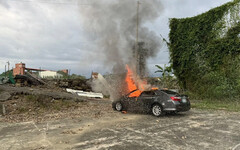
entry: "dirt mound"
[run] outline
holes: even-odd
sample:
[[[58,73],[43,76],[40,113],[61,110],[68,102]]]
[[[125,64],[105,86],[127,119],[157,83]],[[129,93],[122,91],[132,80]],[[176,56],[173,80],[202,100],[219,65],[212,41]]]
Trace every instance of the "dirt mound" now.
[[[24,122],[28,121],[41,122],[48,120],[56,120],[62,118],[88,117],[97,118],[106,113],[112,112],[111,103],[110,101],[100,100],[96,100],[92,99],[87,101],[78,102],[73,100],[55,100],[43,95],[34,96],[32,95],[21,95],[17,96],[14,96],[12,100],[7,101],[4,103],[5,107],[6,115],[4,115],[2,119],[0,117],[0,121],[9,122]]]
[[[93,90],[92,89],[89,83],[90,83],[90,80],[84,79],[45,79],[44,81],[46,82],[48,87],[55,87],[64,88],[68,88],[76,90],[81,90],[89,92]]]
[[[47,97],[49,97],[56,100],[68,100],[83,101],[87,98],[83,97],[81,97],[77,95],[71,94],[66,92],[65,89],[46,88],[38,87],[16,87],[8,85],[0,85],[0,90],[5,92],[1,92],[5,94],[6,95],[10,94],[11,96],[11,97],[19,95],[32,95],[36,96],[43,95]],[[10,99],[12,98],[7,98]]]
[[[0,102],[3,102],[8,100],[12,97],[11,96],[8,92],[3,91],[5,92],[1,92],[0,95]]]

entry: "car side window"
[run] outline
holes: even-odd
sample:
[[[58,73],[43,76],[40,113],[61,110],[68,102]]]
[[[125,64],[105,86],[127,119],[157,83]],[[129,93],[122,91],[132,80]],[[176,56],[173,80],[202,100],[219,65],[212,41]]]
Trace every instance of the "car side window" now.
[[[169,95],[166,93],[162,91],[160,91],[158,92],[162,94],[158,94],[162,96],[160,97],[164,99],[169,99]]]
[[[164,99],[164,96],[167,95],[163,92],[158,90],[157,92],[156,90],[156,93],[160,99]]]
[[[155,94],[155,92],[153,91],[144,91],[143,93],[142,91],[141,97],[152,96],[156,95]]]

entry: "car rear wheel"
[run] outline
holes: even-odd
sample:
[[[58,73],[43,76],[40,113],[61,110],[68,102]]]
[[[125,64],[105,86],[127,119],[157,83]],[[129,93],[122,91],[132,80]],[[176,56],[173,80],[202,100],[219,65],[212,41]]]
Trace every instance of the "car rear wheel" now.
[[[115,105],[115,109],[118,111],[122,111],[123,107],[121,103],[119,102],[118,101]]]
[[[154,116],[159,117],[159,116],[163,115],[163,111],[161,106],[158,104],[154,104],[152,107],[152,113]]]

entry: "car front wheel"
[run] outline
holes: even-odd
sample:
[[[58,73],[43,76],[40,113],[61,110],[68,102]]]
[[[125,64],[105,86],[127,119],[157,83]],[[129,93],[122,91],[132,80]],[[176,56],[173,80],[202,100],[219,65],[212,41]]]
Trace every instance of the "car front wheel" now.
[[[159,116],[163,115],[163,111],[161,106],[158,104],[154,104],[152,107],[152,113],[154,116],[159,117]]]
[[[115,105],[115,109],[118,111],[122,111],[123,107],[123,105],[119,102],[118,101]]]

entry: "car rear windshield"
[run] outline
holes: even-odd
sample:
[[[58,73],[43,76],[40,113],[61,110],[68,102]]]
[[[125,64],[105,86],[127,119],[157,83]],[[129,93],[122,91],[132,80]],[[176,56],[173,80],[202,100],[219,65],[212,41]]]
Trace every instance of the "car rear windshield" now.
[[[161,90],[161,91],[166,93],[170,95],[177,95],[179,94],[173,91],[167,90]]]

